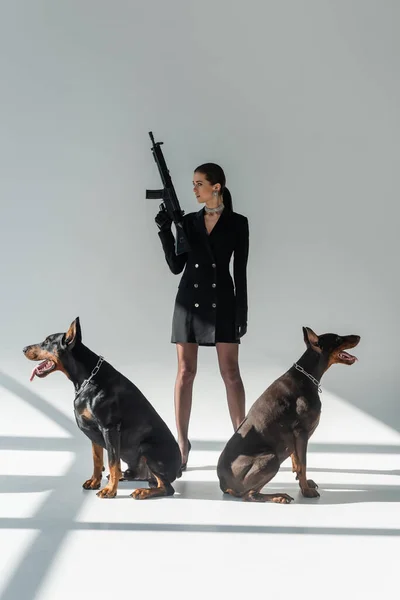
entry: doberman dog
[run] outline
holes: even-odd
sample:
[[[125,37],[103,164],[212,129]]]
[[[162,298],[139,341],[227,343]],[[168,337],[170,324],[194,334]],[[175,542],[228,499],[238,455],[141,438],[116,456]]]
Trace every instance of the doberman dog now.
[[[319,396],[321,377],[333,363],[351,365],[358,359],[344,350],[357,346],[361,337],[357,335],[342,336],[330,333],[318,336],[310,327],[302,327],[306,350],[299,360],[285,373],[273,382],[253,404],[244,420],[227,443],[218,461],[217,472],[220,483],[220,487],[223,492],[247,501],[289,503],[294,499],[285,493],[267,494],[261,493],[261,489],[276,475],[282,463],[291,455],[292,470],[296,475],[303,496],[312,498],[319,496],[316,483],[306,477],[306,458],[308,441],[318,425],[321,411],[321,402]]]
[[[103,469],[103,449],[107,450],[110,473],[108,484],[96,494],[101,498],[111,498],[116,496],[119,481],[125,479],[148,479],[149,487],[135,490],[131,495],[136,499],[145,499],[158,496],[171,496],[176,492],[171,484],[181,473],[181,456],[178,444],[164,421],[138,388],[102,358],[83,345],[79,316],[71,324],[67,332],[49,335],[42,343],[25,347],[23,351],[28,359],[42,362],[32,370],[31,381],[35,376],[43,378],[56,371],[61,371],[71,380],[75,388],[74,411],[79,429],[91,440],[94,468],[92,477],[83,484],[83,489],[100,489]],[[122,473],[120,459],[128,465],[128,470]],[[138,474],[142,463],[145,468],[145,475]]]

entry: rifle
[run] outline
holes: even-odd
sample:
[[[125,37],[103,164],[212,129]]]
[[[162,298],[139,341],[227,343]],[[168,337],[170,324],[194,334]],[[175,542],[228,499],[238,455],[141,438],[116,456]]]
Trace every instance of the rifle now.
[[[164,142],[154,142],[153,132],[148,132],[152,143],[152,153],[158,168],[163,185],[163,189],[155,190],[146,190],[146,199],[162,199],[163,201],[160,205],[160,210],[165,211],[176,226],[176,246],[175,250],[177,255],[190,251],[190,246],[183,228],[183,221],[184,211],[181,209],[162,151],[160,147]]]

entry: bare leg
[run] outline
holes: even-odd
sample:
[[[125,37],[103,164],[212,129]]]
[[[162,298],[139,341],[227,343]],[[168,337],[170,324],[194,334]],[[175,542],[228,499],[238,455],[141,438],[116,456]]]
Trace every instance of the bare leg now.
[[[229,412],[235,432],[245,417],[245,392],[240,373],[238,361],[239,345],[234,343],[217,343],[216,345],[220,370],[226,389]]]
[[[187,462],[188,452],[188,432],[192,401],[192,397],[193,385],[197,369],[198,345],[193,343],[184,343],[180,344],[176,344],[177,348],[178,364],[178,371],[175,386],[175,416],[178,435],[178,442],[181,452],[183,465]]]

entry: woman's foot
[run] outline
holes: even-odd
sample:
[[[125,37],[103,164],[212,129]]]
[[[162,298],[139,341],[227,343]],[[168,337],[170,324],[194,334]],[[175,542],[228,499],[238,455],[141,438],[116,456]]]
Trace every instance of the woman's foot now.
[[[179,442],[180,452],[181,450],[182,461],[181,470],[184,471],[186,470],[189,453],[191,449],[191,444],[189,440],[186,440],[186,442]]]

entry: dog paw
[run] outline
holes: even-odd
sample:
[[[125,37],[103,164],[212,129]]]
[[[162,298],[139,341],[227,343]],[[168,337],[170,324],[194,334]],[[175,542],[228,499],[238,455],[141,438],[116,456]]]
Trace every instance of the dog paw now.
[[[315,489],[319,488],[318,487],[318,485],[312,480],[307,480],[307,483],[308,487]]]
[[[271,500],[276,503],[281,503],[286,504],[290,503],[295,500],[290,496],[287,494],[281,494],[271,499]]]
[[[117,490],[110,487],[106,486],[98,492],[97,493],[96,495],[100,498],[113,498],[116,496],[117,492]]]
[[[96,478],[92,476],[92,477],[83,483],[82,487],[87,490],[92,489],[99,489],[100,487],[101,482],[101,478]]]
[[[303,496],[309,498],[315,498],[320,496],[319,492],[314,488],[312,487],[306,487],[308,488],[304,488],[301,490]]]
[[[131,497],[137,500],[139,499],[139,500],[148,498],[150,494],[150,490],[147,488],[139,488],[137,489],[136,489],[132,492]]]
[[[278,503],[287,504],[291,503],[294,499],[289,495],[284,493],[270,494],[265,494],[254,491],[251,491],[243,496],[243,500],[253,502],[271,502]],[[228,493],[231,491],[227,489]]]

